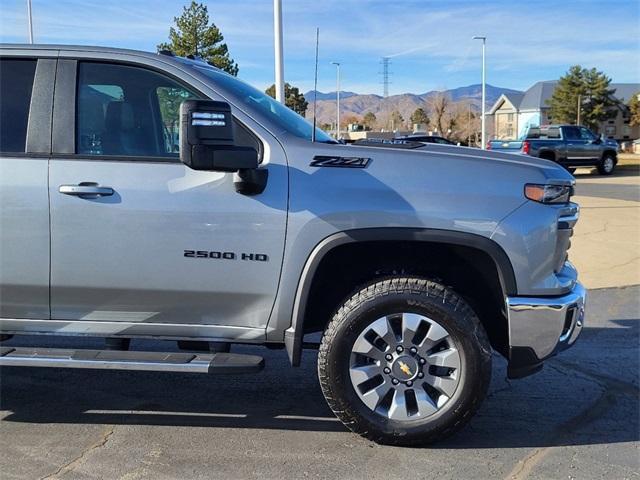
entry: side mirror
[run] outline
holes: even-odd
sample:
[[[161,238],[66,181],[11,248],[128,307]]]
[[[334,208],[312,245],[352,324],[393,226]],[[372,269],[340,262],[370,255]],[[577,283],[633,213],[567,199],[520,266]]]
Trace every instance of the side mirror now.
[[[194,170],[233,172],[258,168],[258,152],[253,148],[234,145],[234,137],[233,124],[230,105],[225,102],[206,100],[187,100],[180,107],[180,161]]]

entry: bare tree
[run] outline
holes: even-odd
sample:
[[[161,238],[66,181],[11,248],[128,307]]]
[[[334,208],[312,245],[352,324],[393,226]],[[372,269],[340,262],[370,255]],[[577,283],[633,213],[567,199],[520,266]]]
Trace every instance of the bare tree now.
[[[391,122],[391,129],[394,130],[401,129],[403,126],[405,121],[403,117],[399,111],[398,110],[394,110],[391,114],[390,118]]]
[[[440,134],[446,133],[448,126],[448,117],[451,101],[448,95],[439,92],[427,99],[427,103],[432,121],[431,125],[433,125]]]
[[[449,114],[448,127],[451,131],[448,136],[451,140],[471,145],[480,134],[480,117],[477,112],[472,107],[471,103],[467,101],[462,101],[454,103]]]
[[[354,124],[361,124],[361,119],[362,118],[357,115],[353,114],[348,114],[342,119],[341,120],[341,128],[345,128],[349,126],[347,125]]]

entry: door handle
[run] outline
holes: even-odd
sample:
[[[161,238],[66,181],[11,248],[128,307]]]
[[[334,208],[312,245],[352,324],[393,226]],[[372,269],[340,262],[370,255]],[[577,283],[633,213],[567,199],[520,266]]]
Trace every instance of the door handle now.
[[[102,196],[110,196],[114,194],[113,188],[100,186],[96,183],[90,182],[83,182],[77,185],[61,185],[59,188],[59,192],[63,194],[83,197],[84,196],[91,196],[95,197]]]

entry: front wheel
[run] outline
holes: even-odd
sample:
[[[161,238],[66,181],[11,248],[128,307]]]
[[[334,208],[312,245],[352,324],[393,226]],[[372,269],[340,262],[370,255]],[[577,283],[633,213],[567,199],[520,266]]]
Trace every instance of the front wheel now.
[[[616,160],[614,156],[610,154],[606,154],[603,158],[597,168],[600,175],[608,175],[612,174],[615,169],[616,164]]]
[[[395,277],[366,285],[341,306],[326,329],[320,348],[318,360],[319,379],[327,402],[336,415],[349,429],[376,442],[395,445],[409,445],[424,444],[443,439],[463,426],[475,414],[485,396],[491,379],[491,348],[485,331],[476,315],[466,302],[450,289],[429,280],[411,277]]]

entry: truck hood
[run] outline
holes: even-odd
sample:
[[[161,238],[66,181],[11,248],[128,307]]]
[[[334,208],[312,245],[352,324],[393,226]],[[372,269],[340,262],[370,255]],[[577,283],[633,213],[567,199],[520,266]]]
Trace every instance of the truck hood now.
[[[409,149],[392,146],[372,146],[329,144],[287,141],[286,155],[289,167],[290,203],[290,232],[296,232],[296,225],[313,226],[322,232],[320,236],[324,238],[333,232],[365,228],[390,227],[424,228],[472,233],[490,238],[497,232],[501,221],[528,202],[524,192],[526,184],[573,183],[573,178],[566,170],[552,162],[522,155],[512,155],[455,146],[427,145]],[[555,213],[555,208],[537,203],[533,208]],[[540,235],[548,235],[548,223],[545,228],[537,230]]]
[[[394,161],[399,162],[403,159],[414,159],[418,156],[423,157],[425,161],[436,158],[444,160],[454,166],[458,164],[473,164],[475,168],[480,168],[484,165],[495,168],[497,166],[506,169],[521,170],[526,177],[526,171],[535,171],[537,175],[541,175],[551,183],[574,183],[574,178],[570,173],[555,162],[527,155],[493,151],[467,147],[433,144],[426,144],[417,148],[398,148],[391,144],[381,144],[376,146],[344,145],[335,146],[334,156],[340,150],[340,155],[351,156],[360,156],[387,161]]]

